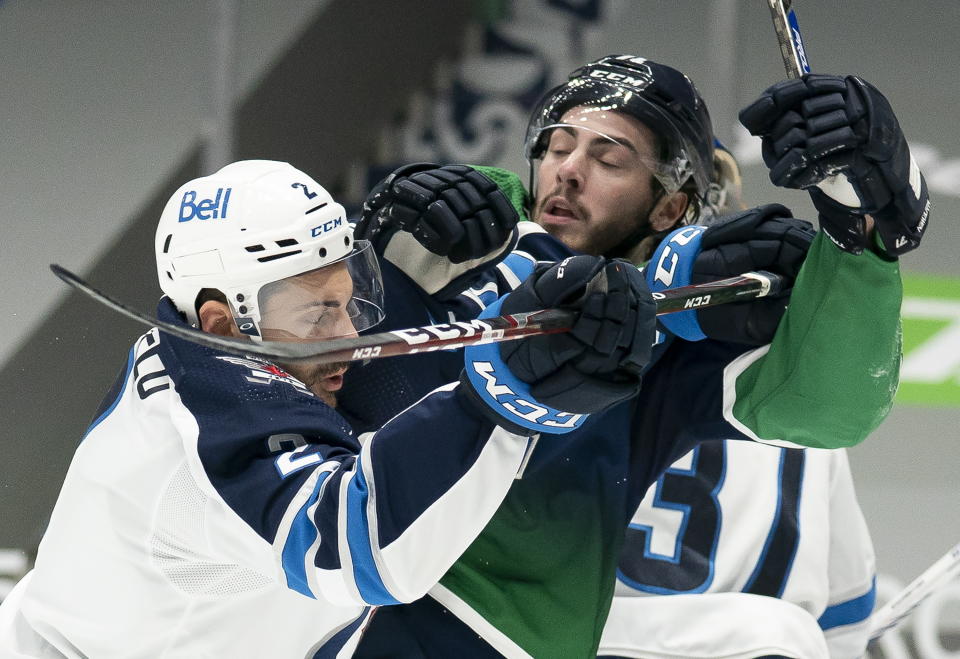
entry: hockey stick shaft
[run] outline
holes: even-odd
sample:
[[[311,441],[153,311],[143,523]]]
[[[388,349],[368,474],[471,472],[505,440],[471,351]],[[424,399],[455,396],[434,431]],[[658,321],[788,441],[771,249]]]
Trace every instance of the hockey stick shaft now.
[[[913,581],[872,615],[870,619],[871,630],[870,635],[871,640],[878,638],[891,629],[895,628],[921,604],[942,586],[960,574],[960,544],[957,544]]]
[[[562,309],[547,309],[541,311],[522,313],[480,320],[464,321],[386,332],[349,339],[336,339],[320,344],[314,344],[314,354],[305,359],[315,360],[322,353],[322,360],[333,362],[360,360],[458,348],[470,345],[514,340],[528,336],[564,332],[572,327],[577,317],[576,312]],[[759,271],[719,281],[653,293],[658,315],[766,296],[778,290],[782,282],[779,276]]]
[[[810,71],[805,49],[796,14],[792,7],[792,0],[767,0],[788,78],[798,78]]]
[[[108,307],[129,318],[177,337],[220,350],[240,355],[255,355],[273,361],[327,363],[370,359],[463,347],[467,345],[513,340],[533,335],[563,332],[571,328],[576,318],[576,312],[560,309],[549,309],[479,320],[463,321],[386,332],[357,337],[311,342],[257,342],[220,336],[183,325],[165,322],[130,307],[93,287],[76,275],[56,264],[51,264],[50,268],[58,278]],[[653,293],[658,315],[769,296],[778,293],[784,285],[784,278],[768,272],[752,272],[728,279]]]

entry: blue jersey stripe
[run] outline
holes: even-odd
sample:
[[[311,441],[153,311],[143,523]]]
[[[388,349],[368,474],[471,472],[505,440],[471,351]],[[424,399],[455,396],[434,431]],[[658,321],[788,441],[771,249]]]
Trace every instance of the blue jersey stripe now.
[[[129,350],[125,369],[122,375],[113,386],[111,391],[119,389],[112,401],[96,418],[91,424],[84,435],[84,438],[101,423],[104,419],[110,415],[117,406],[122,398],[126,389],[127,382],[130,377],[134,362],[134,347]]]
[[[288,588],[315,599],[315,596],[310,589],[306,571],[307,554],[317,538],[318,532],[309,514],[309,508],[317,501],[320,490],[330,472],[325,472],[320,474],[311,494],[295,516],[281,554],[282,566],[287,579]]]
[[[876,578],[874,578],[870,590],[862,596],[828,607],[818,620],[818,624],[825,631],[839,626],[859,623],[867,619],[871,614],[874,608],[876,599]]]
[[[354,579],[363,600],[371,604],[377,605],[400,604],[399,600],[395,599],[388,590],[382,580],[373,557],[367,508],[368,500],[368,488],[362,469],[361,459],[357,458],[355,475],[348,486],[347,497],[347,540],[354,568]]]
[[[527,278],[532,273],[535,268],[535,262],[531,259],[517,253],[511,253],[504,259],[503,264],[510,269],[521,282]]]

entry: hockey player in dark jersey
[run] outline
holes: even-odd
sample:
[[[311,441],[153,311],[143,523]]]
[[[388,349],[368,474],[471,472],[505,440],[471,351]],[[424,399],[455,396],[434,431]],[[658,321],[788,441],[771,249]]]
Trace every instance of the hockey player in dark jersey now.
[[[3,602],[0,617],[0,655],[7,657],[349,657],[374,606],[415,600],[431,588],[486,524],[520,471],[533,444],[530,431],[505,420],[487,406],[470,381],[443,383],[361,441],[335,407],[346,366],[286,365],[228,354],[152,330],[136,341],[117,380],[75,454],[32,570]],[[368,243],[354,239],[343,209],[315,180],[284,162],[242,161],[185,184],[170,199],[161,216],[155,240],[159,283],[165,293],[157,314],[166,322],[195,324],[206,332],[248,340],[314,341],[352,336],[381,322],[385,302],[377,261]],[[579,378],[587,404],[574,415],[555,410],[556,426],[634,395],[654,336],[654,302],[641,276],[628,263],[583,256],[575,260],[581,274],[550,268],[539,280],[549,305],[561,297],[572,306],[601,304],[612,295],[633,309],[629,332],[620,332],[622,321],[586,320],[591,331],[616,332],[618,349],[588,374],[565,373],[563,383]],[[570,360],[589,359],[595,348],[569,335]],[[550,387],[550,374],[532,385]],[[538,404],[527,391],[525,405]]]
[[[705,442],[672,464],[649,490],[632,518],[617,572],[617,588],[598,653],[603,657],[649,655],[668,657],[753,657],[774,653],[788,656],[851,659],[864,655],[870,634],[869,618],[875,597],[875,563],[873,543],[857,500],[846,449],[797,449],[765,446],[755,442],[718,440]],[[721,216],[743,212],[739,167],[732,154],[716,142],[714,153],[715,202]],[[663,595],[697,595],[663,600]]]
[[[778,204],[752,210],[707,229],[691,227],[661,239],[711,201],[709,119],[692,85],[680,74],[639,57],[608,57],[574,73],[567,84],[550,93],[532,119],[527,148],[540,173],[531,207],[514,175],[477,167],[552,233],[580,250],[645,259],[660,242],[647,276],[673,285],[764,268],[798,276],[787,314],[785,298],[681,314],[669,322],[639,398],[594,417],[568,436],[565,445],[541,442],[490,524],[428,597],[412,605],[382,611],[359,649],[359,656],[588,656],[595,653],[612,593],[624,529],[648,485],[677,457],[705,439],[742,438],[775,444],[832,448],[853,444],[865,438],[889,410],[898,374],[900,285],[896,257],[918,244],[928,216],[927,192],[888,104],[876,90],[854,77],[814,76],[774,86],[743,113],[744,124],[764,138],[764,152],[774,183],[795,187],[821,186],[811,192],[822,218],[818,235]],[[558,259],[574,253],[532,225],[521,224],[520,250],[505,256],[504,232],[483,213],[484,186],[472,184],[465,168],[412,166],[398,172],[375,191],[361,229],[407,277],[407,284],[434,294],[423,302],[431,314],[487,312],[499,294],[514,287],[543,258]],[[458,285],[490,265],[496,266],[457,296]],[[417,386],[395,371],[390,377],[415,391]],[[500,357],[524,356],[504,345]],[[436,257],[456,253],[443,267]]]

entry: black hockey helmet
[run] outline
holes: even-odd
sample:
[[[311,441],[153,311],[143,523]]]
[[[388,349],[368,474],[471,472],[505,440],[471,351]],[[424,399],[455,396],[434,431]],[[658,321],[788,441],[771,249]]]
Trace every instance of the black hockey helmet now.
[[[547,133],[569,109],[580,106],[619,111],[638,119],[658,134],[662,144],[659,165],[655,173],[668,192],[676,191],[692,176],[700,199],[706,198],[713,172],[713,134],[711,120],[705,103],[693,83],[678,70],[643,58],[629,55],[609,55],[573,71],[566,82],[548,91],[536,106],[530,118],[525,141],[525,155],[530,162],[542,156],[547,144]]]

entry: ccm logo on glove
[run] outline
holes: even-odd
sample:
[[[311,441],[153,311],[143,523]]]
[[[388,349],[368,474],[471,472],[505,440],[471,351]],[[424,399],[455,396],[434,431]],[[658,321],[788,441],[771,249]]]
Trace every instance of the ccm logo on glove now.
[[[482,378],[484,382],[483,387],[486,393],[508,412],[532,424],[538,424],[547,428],[561,430],[571,430],[577,427],[585,415],[553,410],[521,397],[507,385],[497,380],[495,366],[490,362],[481,362],[477,361],[470,365],[474,372]]]
[[[696,225],[681,229],[671,236],[663,247],[660,257],[657,261],[654,273],[654,290],[660,290],[664,287],[672,287],[677,272],[676,268],[680,258],[678,248],[686,247],[701,233],[706,230],[705,226]],[[688,285],[693,264],[693,257],[684,261],[684,265],[687,266],[683,285]],[[698,244],[694,252],[694,255],[700,249]]]

